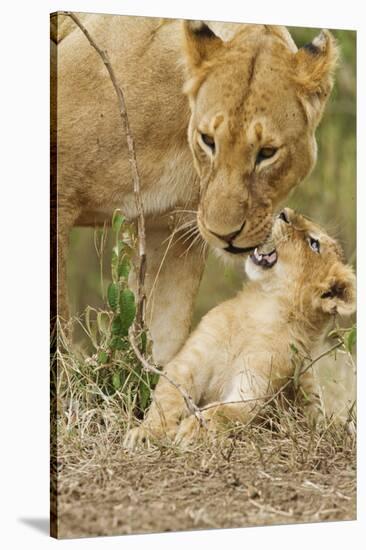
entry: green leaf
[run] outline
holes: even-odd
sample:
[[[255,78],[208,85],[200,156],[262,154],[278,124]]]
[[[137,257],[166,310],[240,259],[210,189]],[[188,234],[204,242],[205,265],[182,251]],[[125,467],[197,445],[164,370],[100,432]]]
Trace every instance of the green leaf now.
[[[147,345],[147,334],[144,330],[141,335],[141,350],[144,355],[146,353]]]
[[[121,335],[122,333],[122,321],[120,315],[116,316],[112,323],[111,330],[111,331],[113,335]]]
[[[136,312],[135,300],[133,292],[129,289],[124,289],[120,296],[120,310],[121,330],[121,334],[127,336],[128,330],[132,324],[134,320]]]
[[[347,335],[345,340],[346,347],[350,354],[352,351],[356,343],[357,337],[357,331],[356,326],[357,325],[353,326]]]
[[[155,388],[159,380],[160,376],[159,374],[155,373],[150,373],[150,384],[152,389],[156,389]]]
[[[120,372],[115,372],[112,377],[112,384],[115,390],[118,390],[121,386],[122,385],[121,380]]]
[[[143,412],[144,412],[148,405],[150,400],[150,388],[146,385],[143,382],[140,387],[140,407],[142,411]]]
[[[114,336],[111,340],[109,346],[112,351],[118,350],[122,350],[125,346],[125,345],[122,339],[118,336]]]
[[[111,283],[108,287],[107,293],[108,303],[112,310],[115,311],[117,310],[119,299],[119,294],[120,294],[118,285],[115,283]]]
[[[112,228],[115,233],[118,234],[122,226],[125,221],[125,218],[118,210],[114,212],[112,220]]]
[[[290,343],[290,348],[293,353],[298,354],[299,351],[298,350],[294,344],[292,343]]]
[[[130,262],[127,256],[124,256],[122,260],[119,265],[118,269],[118,273],[119,277],[126,279],[128,278],[130,270]]]
[[[109,359],[109,357],[106,351],[102,350],[100,350],[98,354],[98,363],[103,365],[107,363]]]

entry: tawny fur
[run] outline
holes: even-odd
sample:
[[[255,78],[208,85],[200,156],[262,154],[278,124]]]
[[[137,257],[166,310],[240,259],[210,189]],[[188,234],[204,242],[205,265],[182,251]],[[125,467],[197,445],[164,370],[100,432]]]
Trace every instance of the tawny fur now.
[[[244,423],[254,416],[265,400],[278,391],[294,374],[296,364],[304,357],[311,357],[313,350],[321,343],[334,315],[351,315],[355,308],[355,276],[352,268],[344,263],[339,245],[318,226],[292,211],[286,208],[288,223],[279,218],[275,222],[272,235],[278,254],[278,261],[272,268],[266,269],[253,263],[251,257],[246,260],[246,271],[250,281],[236,297],[216,307],[205,316],[179,353],[166,367],[167,375],[186,390],[200,407],[208,407],[202,413],[209,430],[216,430],[220,424],[228,420]],[[190,415],[181,395],[166,379],[161,378],[155,392],[153,403],[142,426],[129,432],[125,443],[127,447],[133,447],[145,438],[170,436],[186,442],[195,437],[200,431],[196,416]],[[315,420],[319,412],[317,388],[313,370],[309,369],[299,380],[300,386],[298,394],[303,400],[309,415]],[[320,253],[311,248],[310,238],[319,240]]]
[[[107,52],[125,94],[129,118],[136,145],[147,231],[148,296],[153,285],[157,298],[153,312],[149,306],[148,318],[157,360],[165,364],[178,350],[188,335],[193,304],[204,265],[199,246],[192,246],[186,256],[184,252],[189,243],[174,245],[166,255],[166,240],[172,231],[166,215],[178,208],[198,210],[198,224],[203,238],[212,245],[221,249],[228,245],[222,236],[238,231],[232,245],[244,248],[253,246],[264,240],[269,231],[273,210],[312,169],[316,158],[315,131],[332,86],[337,49],[331,35],[319,45],[298,52],[286,28],[270,26],[171,21],[162,23],[158,19],[81,14],[80,18],[99,46]],[[66,268],[69,233],[73,226],[92,226],[110,221],[114,208],[119,208],[132,220],[136,215],[130,168],[115,93],[103,63],[79,29],[74,27],[66,17],[52,17],[53,59],[57,59],[57,124],[53,118],[52,133],[53,166],[57,162],[58,264],[58,313],[67,319]],[[268,146],[279,148],[275,156],[257,165],[256,160],[259,149]],[[199,132],[210,133],[216,141],[215,156],[202,143]]]

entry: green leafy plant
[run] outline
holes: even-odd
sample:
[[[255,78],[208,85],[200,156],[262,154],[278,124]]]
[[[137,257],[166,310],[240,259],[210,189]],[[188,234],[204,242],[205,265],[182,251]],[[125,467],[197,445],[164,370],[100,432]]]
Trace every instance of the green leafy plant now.
[[[128,285],[128,281],[132,267],[135,242],[134,226],[117,210],[113,215],[111,227],[114,245],[112,250],[111,265],[111,279],[106,292],[107,311],[98,311],[88,307],[85,314],[85,329],[91,340],[96,352],[88,362],[94,367],[98,377],[98,386],[104,394],[109,396],[119,392],[124,407],[131,409],[136,416],[141,417],[151,401],[151,394],[158,380],[158,375],[146,371],[142,366],[131,347],[129,339],[129,330],[134,321],[136,313],[136,306],[134,294]],[[151,350],[151,342],[146,329],[137,335],[139,347],[143,354],[149,354]]]

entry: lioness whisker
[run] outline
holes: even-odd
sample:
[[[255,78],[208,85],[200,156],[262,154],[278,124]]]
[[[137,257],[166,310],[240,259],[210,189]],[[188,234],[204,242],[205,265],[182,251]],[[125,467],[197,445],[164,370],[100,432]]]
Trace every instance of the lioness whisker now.
[[[182,241],[182,245],[183,245],[194,236],[196,236],[200,235],[198,230],[197,228],[193,228],[193,229],[187,232],[183,235],[178,238],[176,242],[177,242],[183,238],[185,239]]]
[[[187,249],[181,256],[183,256],[187,255],[189,251],[195,243],[201,239],[202,239],[201,235],[202,234],[198,233],[191,243]]]
[[[198,232],[199,231],[197,226],[192,226],[194,227],[189,227],[184,231],[182,233],[175,241],[176,244],[178,242],[187,236],[189,235],[192,236]],[[174,237],[178,232],[179,234],[179,231],[175,231],[177,232],[174,232]]]
[[[164,244],[171,239],[172,235],[174,237],[176,234],[183,230],[192,228],[196,228],[196,226],[191,223],[188,223],[187,221],[187,223],[173,229],[173,230],[162,242],[162,244]]]
[[[177,214],[182,213],[190,213],[197,214],[198,212],[197,210],[181,209],[176,209],[178,210],[173,210],[171,213]]]

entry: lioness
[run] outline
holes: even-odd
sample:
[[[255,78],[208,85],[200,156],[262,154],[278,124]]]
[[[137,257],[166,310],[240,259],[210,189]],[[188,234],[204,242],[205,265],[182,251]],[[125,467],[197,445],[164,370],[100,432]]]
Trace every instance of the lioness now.
[[[355,308],[355,276],[352,268],[344,263],[340,246],[317,225],[289,209],[284,209],[274,223],[272,234],[273,249],[265,251],[256,248],[246,260],[245,269],[250,281],[236,297],[219,305],[206,315],[178,354],[166,367],[166,373],[175,383],[180,384],[203,410],[202,414],[209,430],[215,430],[221,422],[228,419],[243,422],[251,418],[266,399],[284,386],[293,376],[301,358],[310,357],[315,346],[321,342],[334,314],[351,315]],[[188,409],[179,391],[162,377],[157,386],[153,402],[143,424],[126,435],[125,446],[131,448],[150,436],[176,435],[178,441],[187,442],[199,432],[199,424],[195,415],[188,416]],[[308,413],[315,418],[319,409],[313,370],[309,368],[298,380]]]
[[[265,240],[270,230],[273,210],[310,171],[316,161],[316,144],[314,134],[332,87],[337,51],[335,41],[328,31],[321,32],[310,44],[298,50],[284,27],[172,20],[163,24],[158,19],[102,15],[79,15],[100,48],[107,51],[125,95],[132,131],[135,139],[144,210],[147,217],[147,295],[149,299],[148,319],[157,361],[164,364],[178,351],[188,335],[193,304],[203,269],[204,259],[194,231],[187,222],[189,242],[171,242],[172,215],[178,208],[197,215],[199,231],[204,240],[227,256],[247,253]],[[91,226],[109,221],[115,208],[119,208],[131,219],[137,216],[125,137],[122,132],[117,100],[108,74],[100,58],[80,30],[69,22],[58,29],[56,14],[53,19],[53,111],[57,116],[52,125],[53,177],[57,184],[58,260],[58,314],[67,318],[65,279],[69,232],[73,226]]]

